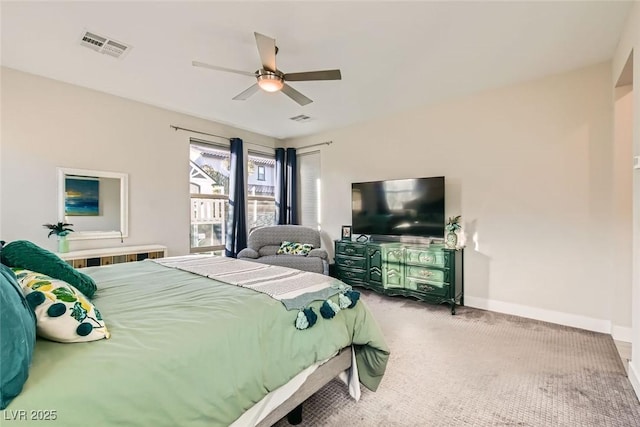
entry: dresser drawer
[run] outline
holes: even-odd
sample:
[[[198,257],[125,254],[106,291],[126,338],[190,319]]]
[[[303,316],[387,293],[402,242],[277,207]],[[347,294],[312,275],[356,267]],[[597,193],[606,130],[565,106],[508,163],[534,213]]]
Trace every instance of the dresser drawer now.
[[[371,283],[369,284],[381,286],[383,281],[382,278],[382,253],[380,245],[371,244],[367,244],[367,281]]]
[[[404,257],[403,252],[403,248],[399,247],[382,247],[382,256],[383,262],[394,263],[402,263]]]
[[[367,271],[367,280],[368,282],[372,282],[374,284],[381,285],[383,281],[382,276],[382,270],[380,267],[376,266],[369,266],[368,270]]]
[[[366,249],[366,245],[349,242],[336,242],[335,249],[337,254],[347,255],[350,256],[365,257]]]
[[[384,288],[404,288],[404,281],[403,264],[385,264],[382,269],[382,274],[383,284]]]
[[[361,258],[351,257],[340,255],[336,255],[335,260],[336,266],[351,268],[364,269],[366,268],[366,258]]]
[[[423,280],[411,278],[406,278],[405,285],[405,289],[416,291],[426,294],[435,296],[444,297],[449,297],[450,289],[450,285],[441,283],[439,284],[431,283],[427,283]]]
[[[443,250],[438,250],[418,249],[412,248],[405,248],[405,262],[409,264],[414,264],[419,265],[441,267],[443,268],[448,267],[448,257]]]
[[[407,265],[405,271],[407,278],[410,278],[425,282],[437,284],[448,283],[449,281],[449,277],[448,270],[435,269],[431,268],[423,267],[419,266]]]
[[[366,271],[357,269],[349,269],[338,266],[337,269],[337,277],[341,280],[348,281],[352,281],[354,280],[364,282],[366,278]]]

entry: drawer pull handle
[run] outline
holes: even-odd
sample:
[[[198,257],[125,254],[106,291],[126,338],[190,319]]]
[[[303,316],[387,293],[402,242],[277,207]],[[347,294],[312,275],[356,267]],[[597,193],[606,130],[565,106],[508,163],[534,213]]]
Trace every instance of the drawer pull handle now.
[[[356,251],[352,248],[348,247],[346,249],[345,247],[345,252],[349,253],[353,253]]]
[[[344,262],[343,263],[348,266],[350,266],[354,264],[354,261],[350,260],[344,260]]]
[[[419,270],[419,275],[423,277],[431,277],[434,273],[432,271],[426,270]]]
[[[435,288],[431,286],[425,285],[419,285],[419,289],[422,291],[429,291],[429,292],[434,290]]]
[[[345,272],[345,275],[349,277],[354,277],[354,273],[350,272]]]
[[[421,262],[430,263],[434,262],[434,258],[431,256],[419,256],[420,263]]]

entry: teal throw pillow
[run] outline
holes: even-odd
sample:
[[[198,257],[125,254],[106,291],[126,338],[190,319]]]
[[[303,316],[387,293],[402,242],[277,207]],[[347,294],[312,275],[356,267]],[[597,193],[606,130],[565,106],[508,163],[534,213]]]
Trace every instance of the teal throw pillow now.
[[[10,402],[21,392],[28,377],[36,338],[36,319],[24,296],[13,272],[6,266],[0,264],[0,398],[0,409],[5,409]]]
[[[53,278],[61,280],[72,285],[88,298],[93,296],[97,288],[93,279],[85,274],[78,271],[52,252],[42,248],[28,241],[22,240],[17,240],[9,243],[5,245],[0,253],[1,262],[7,266],[25,269],[44,274]]]

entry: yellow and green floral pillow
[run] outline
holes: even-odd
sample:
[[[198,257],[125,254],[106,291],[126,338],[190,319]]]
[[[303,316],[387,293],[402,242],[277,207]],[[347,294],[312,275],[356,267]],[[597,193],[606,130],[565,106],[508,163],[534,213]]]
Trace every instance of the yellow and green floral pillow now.
[[[16,276],[28,303],[35,313],[36,317],[36,332],[38,336],[54,341],[65,343],[84,342],[97,340],[111,337],[98,309],[79,291],[64,281],[52,278],[43,274],[24,269],[14,268]]]
[[[279,248],[277,252],[278,255],[282,254],[306,256],[313,249],[313,245],[293,242],[283,241]]]

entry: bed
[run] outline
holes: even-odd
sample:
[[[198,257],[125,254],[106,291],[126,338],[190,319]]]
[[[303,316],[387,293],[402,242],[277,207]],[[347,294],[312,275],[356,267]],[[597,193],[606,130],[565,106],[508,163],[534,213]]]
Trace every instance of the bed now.
[[[341,310],[331,319],[319,315],[322,300],[310,304],[319,317],[312,327],[302,330],[295,327],[298,310],[286,310],[284,303],[262,293],[148,260],[144,261],[86,268],[81,270],[94,279],[98,289],[91,301],[99,308],[111,334],[111,338],[85,343],[63,344],[41,339],[37,340],[28,379],[22,391],[4,411],[3,420],[25,416],[17,425],[40,425],[44,422],[33,415],[49,415],[47,425],[74,426],[96,425],[159,426],[217,426],[272,425],[338,373],[352,366],[361,384],[375,392],[383,376],[389,352],[379,327],[363,300],[351,308]]]

